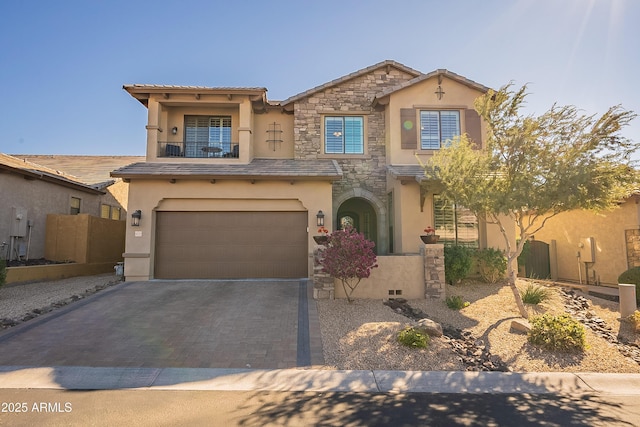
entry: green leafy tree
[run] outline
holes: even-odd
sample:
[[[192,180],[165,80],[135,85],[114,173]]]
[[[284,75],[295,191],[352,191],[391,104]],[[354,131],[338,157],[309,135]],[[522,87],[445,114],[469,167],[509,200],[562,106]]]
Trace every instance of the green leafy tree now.
[[[463,135],[435,154],[425,166],[426,176],[441,183],[441,194],[469,209],[488,223],[496,224],[502,233],[506,247],[508,281],[521,315],[528,316],[516,285],[515,262],[529,238],[541,229],[549,219],[562,212],[577,209],[603,210],[612,208],[638,188],[638,174],[630,155],[640,148],[640,144],[622,136],[619,131],[635,118],[636,114],[619,106],[612,107],[601,116],[585,115],[573,106],[553,106],[546,112],[538,116],[520,114],[527,94],[526,85],[513,92],[511,83],[496,91],[491,90],[475,100],[475,108],[486,124],[487,138],[485,146],[481,149]],[[513,220],[516,226],[517,244],[511,242],[507,228]]]
[[[375,243],[366,239],[362,233],[358,233],[352,226],[347,228],[333,232],[329,236],[326,248],[321,250],[321,263],[323,270],[331,276],[340,280],[342,284],[349,303],[352,302],[351,296],[354,291],[362,279],[370,276],[371,269],[377,267],[377,258],[373,250]]]

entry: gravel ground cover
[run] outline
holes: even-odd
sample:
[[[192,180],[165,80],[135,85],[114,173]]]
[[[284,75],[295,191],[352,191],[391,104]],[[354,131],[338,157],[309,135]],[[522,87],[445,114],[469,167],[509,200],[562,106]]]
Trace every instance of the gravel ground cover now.
[[[443,301],[429,300],[412,300],[408,302],[412,307],[420,309],[437,322],[471,332],[494,355],[498,356],[513,372],[585,372],[640,373],[640,364],[621,354],[617,347],[586,328],[587,350],[582,353],[565,353],[545,351],[528,343],[526,335],[511,330],[511,321],[519,317],[511,289],[507,285],[466,282],[449,288],[448,295],[461,295],[471,305],[458,311],[449,309]],[[357,300],[350,305],[344,300],[322,300],[318,303],[325,361],[328,369],[458,370],[464,370],[455,354],[443,338],[433,338],[427,349],[416,350],[401,346],[396,340],[399,330],[412,323],[409,319],[392,311],[379,300]],[[590,308],[610,326],[614,332],[632,342],[639,343],[639,339],[628,323],[619,319],[618,303],[583,294],[591,303]],[[551,314],[564,314],[565,307],[558,288],[550,285],[550,299],[536,306],[527,306],[530,315]],[[519,281],[518,286],[522,289],[528,284],[524,281]]]
[[[38,315],[55,309],[92,294],[115,284],[120,283],[120,279],[114,273],[101,275],[77,277],[53,281],[38,282],[25,284],[8,284],[0,288],[0,328],[10,326],[18,322],[32,318]]]

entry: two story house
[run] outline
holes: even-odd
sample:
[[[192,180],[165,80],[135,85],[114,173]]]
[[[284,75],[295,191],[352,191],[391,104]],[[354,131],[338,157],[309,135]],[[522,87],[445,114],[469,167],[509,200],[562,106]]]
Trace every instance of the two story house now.
[[[479,247],[500,247],[502,238],[498,231],[476,219],[472,214],[438,197],[436,185],[425,182],[420,160],[425,161],[453,137],[465,132],[481,147],[485,128],[472,103],[489,88],[449,71],[438,70],[425,74],[389,59],[280,101],[268,101],[266,88],[208,87],[125,84],[124,89],[148,109],[146,161],[114,170],[111,175],[129,182],[129,213],[139,211],[126,231],[125,272],[126,280],[206,278],[298,278],[312,276],[313,238],[321,221],[331,231],[351,224],[376,244],[378,255],[416,253],[422,244],[419,237],[425,227],[434,225],[443,242]]]

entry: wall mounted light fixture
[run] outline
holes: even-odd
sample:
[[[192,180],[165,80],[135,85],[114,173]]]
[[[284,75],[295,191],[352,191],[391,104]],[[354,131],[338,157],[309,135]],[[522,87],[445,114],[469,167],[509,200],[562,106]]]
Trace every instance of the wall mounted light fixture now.
[[[317,226],[319,227],[323,227],[324,225],[324,218],[325,216],[321,209],[319,210],[316,216],[317,220]]]
[[[174,126],[171,131],[173,135],[176,135],[178,131],[178,128],[175,126]]]
[[[132,220],[131,225],[134,226],[140,226],[140,220],[142,215],[141,214],[141,210],[136,210],[131,214]]]

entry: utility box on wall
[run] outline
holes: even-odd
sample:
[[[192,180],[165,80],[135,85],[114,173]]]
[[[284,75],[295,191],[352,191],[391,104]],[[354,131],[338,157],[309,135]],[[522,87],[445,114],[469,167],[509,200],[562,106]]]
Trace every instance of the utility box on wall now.
[[[594,237],[589,237],[587,238],[581,238],[579,245],[578,243],[580,254],[580,262],[591,263],[595,262],[595,258]]]
[[[25,237],[27,234],[27,209],[19,207],[11,207],[11,222],[10,237]]]

